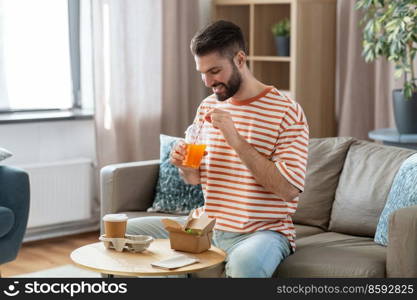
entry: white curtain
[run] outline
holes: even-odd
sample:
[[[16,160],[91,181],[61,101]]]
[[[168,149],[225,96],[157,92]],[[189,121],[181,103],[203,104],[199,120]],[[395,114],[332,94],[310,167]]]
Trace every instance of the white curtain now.
[[[162,0],[142,1],[128,0],[124,1],[114,0],[93,0],[92,5],[94,85],[95,111],[97,143],[97,156],[99,167],[113,163],[157,158],[159,156],[158,139],[161,128],[160,118],[161,114],[162,96]]]
[[[190,40],[199,27],[198,1],[180,0],[92,0],[92,20],[94,80],[94,90],[98,164],[100,168],[108,164],[159,158],[159,133],[182,136],[187,125],[192,122],[196,108],[202,99],[203,92],[201,79],[195,69],[195,63],[189,49]]]
[[[199,28],[198,5],[200,1],[192,0],[163,0],[163,7],[163,87],[162,132],[169,135],[183,135],[185,128],[190,124],[198,106],[204,96],[205,90],[203,87],[200,75],[196,72],[195,67],[194,59],[190,51],[190,42],[195,33]]]
[[[159,158],[159,133],[182,136],[188,124],[192,122],[196,108],[202,99],[204,91],[200,77],[194,69],[194,61],[189,49],[190,39],[199,28],[198,1],[180,0],[90,0],[91,18],[82,18],[84,26],[90,27],[82,32],[87,36],[82,36],[82,73],[83,93],[85,98],[94,98],[97,164],[96,183],[97,190],[100,169],[108,164],[154,159]],[[99,211],[99,198],[92,208],[95,214]],[[88,80],[93,77],[93,88],[88,91]],[[91,60],[92,72],[87,71]]]

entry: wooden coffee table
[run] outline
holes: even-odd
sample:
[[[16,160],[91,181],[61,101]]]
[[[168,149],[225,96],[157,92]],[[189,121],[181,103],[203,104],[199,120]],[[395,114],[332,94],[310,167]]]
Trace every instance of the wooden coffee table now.
[[[208,250],[199,254],[181,252],[171,249],[169,239],[155,239],[147,250],[140,253],[133,253],[128,251],[118,252],[112,249],[106,249],[102,242],[94,243],[83,246],[73,251],[70,256],[75,265],[85,269],[106,274],[111,278],[115,275],[134,276],[160,276],[186,274],[208,269],[216,266],[224,261],[226,257],[226,253],[220,249],[213,246]],[[200,260],[200,262],[187,266],[172,270],[159,269],[151,266],[151,263],[174,256],[180,254],[185,254],[196,257]]]

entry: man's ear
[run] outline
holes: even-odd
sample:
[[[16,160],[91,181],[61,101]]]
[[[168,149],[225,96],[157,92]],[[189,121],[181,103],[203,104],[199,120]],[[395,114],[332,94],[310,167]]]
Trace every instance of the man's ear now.
[[[235,57],[235,61],[236,65],[238,68],[242,68],[246,63],[246,54],[241,50],[239,51],[238,52]]]

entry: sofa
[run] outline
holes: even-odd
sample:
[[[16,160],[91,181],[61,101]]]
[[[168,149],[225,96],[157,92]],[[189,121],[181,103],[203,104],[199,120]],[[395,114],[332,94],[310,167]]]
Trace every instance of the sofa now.
[[[310,139],[307,172],[304,192],[300,195],[298,208],[293,218],[296,229],[296,251],[284,260],[273,275],[280,278],[309,277],[334,278],[341,277],[358,278],[417,277],[417,206],[413,205],[399,209],[390,215],[388,227],[389,242],[386,247],[373,242],[380,215],[384,208],[393,180],[403,161],[416,152],[408,149],[382,145],[349,137]],[[159,160],[145,161],[110,165],[101,169],[101,214],[114,213],[125,213],[131,218],[153,215],[172,216],[168,214],[145,212],[152,205],[158,174]],[[224,277],[224,265],[211,270],[196,274],[195,277]]]
[[[29,180],[28,174],[24,171],[18,168],[6,166],[0,166],[0,265],[11,261],[15,259],[19,251],[26,229],[28,220],[30,195]]]

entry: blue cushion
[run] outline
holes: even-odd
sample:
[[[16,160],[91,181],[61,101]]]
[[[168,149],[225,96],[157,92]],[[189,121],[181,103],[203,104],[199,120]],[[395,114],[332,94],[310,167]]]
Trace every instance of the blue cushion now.
[[[0,238],[6,235],[14,225],[15,217],[13,212],[11,209],[1,206],[0,207]]]
[[[388,223],[390,214],[399,209],[417,204],[417,153],[416,153],[405,160],[398,171],[395,177],[389,193],[388,198],[379,220],[374,239],[376,243],[387,246],[388,244]]]
[[[200,185],[190,185],[185,183],[179,174],[178,168],[170,163],[170,154],[172,147],[180,138],[160,134],[160,162],[159,174],[154,201],[152,206],[146,211],[151,212],[161,212],[177,214],[188,214],[191,210],[204,205],[204,196]]]

